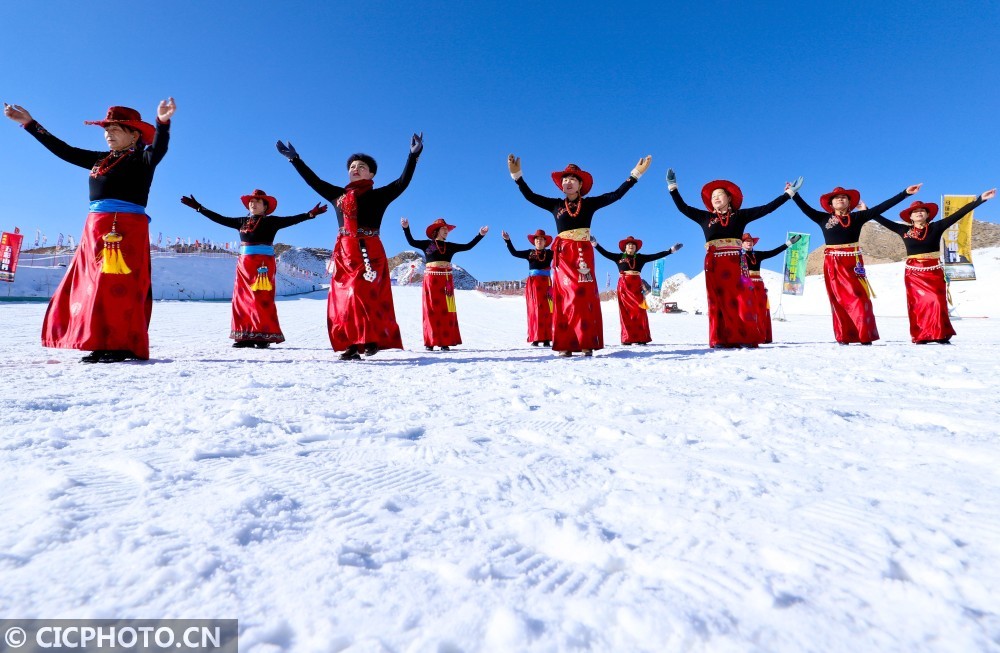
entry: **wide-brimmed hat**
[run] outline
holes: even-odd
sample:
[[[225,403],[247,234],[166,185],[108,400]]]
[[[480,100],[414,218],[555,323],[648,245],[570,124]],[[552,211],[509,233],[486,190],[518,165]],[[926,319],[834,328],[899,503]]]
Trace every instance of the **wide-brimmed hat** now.
[[[581,184],[580,196],[585,195],[591,190],[593,183],[593,178],[591,174],[583,170],[575,164],[569,163],[564,170],[552,172],[551,177],[558,188],[562,189],[562,178],[566,176],[575,176],[580,180]]]
[[[626,245],[630,244],[634,244],[637,252],[641,249],[643,242],[644,241],[636,239],[631,235],[626,238],[622,240],[620,240],[618,244],[620,251],[625,252]]]
[[[733,210],[739,210],[743,201],[743,195],[741,189],[731,181],[721,179],[710,182],[704,185],[701,192],[703,202],[709,212],[714,212],[715,210],[711,202],[712,193],[717,189],[721,188],[728,192],[731,198],[730,204]]]
[[[853,211],[858,205],[860,201],[860,191],[853,189],[846,189],[838,186],[832,191],[820,197],[820,205],[829,213],[835,213],[830,201],[835,197],[842,195],[847,196],[849,200],[849,211]]]
[[[544,230],[538,229],[534,234],[530,234],[527,236],[530,243],[534,244],[535,239],[540,237],[544,239],[545,244],[544,247],[550,246],[553,241],[553,237],[546,234]]]
[[[438,218],[426,228],[425,232],[429,239],[435,239],[439,229],[446,226],[450,233],[457,227],[454,225],[447,224],[443,218]]]
[[[916,200],[907,208],[900,212],[900,216],[905,223],[912,223],[911,214],[914,210],[923,209],[927,211],[927,222],[933,220],[936,216],[939,210],[938,204],[934,203],[926,203]]]
[[[759,242],[760,238],[758,237],[754,237],[749,233],[746,232],[742,235],[741,242],[750,241],[752,246],[754,246]]]
[[[155,128],[152,124],[142,121],[140,113],[132,108],[119,106],[113,106],[108,109],[106,118],[102,120],[92,121],[85,121],[84,124],[105,127],[111,124],[120,124],[140,132],[142,139],[145,144],[151,144],[155,133]]]
[[[263,190],[255,189],[251,194],[241,196],[241,200],[245,207],[249,210],[249,201],[252,199],[259,199],[264,201],[266,205],[265,216],[273,213],[277,205],[277,200],[273,197],[266,194]]]

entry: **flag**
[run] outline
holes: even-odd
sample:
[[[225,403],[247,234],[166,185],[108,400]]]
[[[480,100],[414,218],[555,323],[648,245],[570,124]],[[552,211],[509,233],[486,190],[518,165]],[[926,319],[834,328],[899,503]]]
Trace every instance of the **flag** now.
[[[976,276],[972,260],[972,231],[973,211],[953,225],[943,234],[942,239],[943,255],[942,259],[946,278],[949,282],[954,281],[975,280]],[[975,201],[976,196],[958,195],[945,195],[942,199],[942,219],[947,218],[969,203]]]
[[[659,295],[664,280],[665,270],[665,259],[660,259],[655,261],[653,266],[651,287],[654,294]]]
[[[804,294],[804,282],[806,274],[806,266],[808,254],[809,234],[802,233],[800,239],[785,250],[782,294],[799,295]],[[787,232],[786,240],[796,234],[796,232]]]
[[[34,243],[34,247],[38,247],[40,243],[41,235],[40,229],[36,229],[36,237]]]
[[[18,229],[15,229],[15,233],[3,232],[0,236],[0,280],[4,281],[13,282],[23,238]]]
[[[61,248],[63,244],[64,237],[62,233],[59,233],[58,239],[57,242],[57,246]]]

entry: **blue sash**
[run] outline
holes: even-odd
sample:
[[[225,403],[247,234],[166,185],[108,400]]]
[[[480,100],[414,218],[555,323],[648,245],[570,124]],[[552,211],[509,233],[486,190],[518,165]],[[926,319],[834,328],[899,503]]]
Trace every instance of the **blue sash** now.
[[[146,208],[140,205],[121,200],[113,199],[91,200],[89,207],[89,211],[93,213],[128,213],[146,215]],[[148,222],[151,222],[151,218],[147,215]]]
[[[274,256],[274,248],[270,245],[241,245],[240,250],[240,255],[265,255]]]
[[[528,276],[547,276],[545,277],[551,276],[551,270],[538,270],[530,269]]]

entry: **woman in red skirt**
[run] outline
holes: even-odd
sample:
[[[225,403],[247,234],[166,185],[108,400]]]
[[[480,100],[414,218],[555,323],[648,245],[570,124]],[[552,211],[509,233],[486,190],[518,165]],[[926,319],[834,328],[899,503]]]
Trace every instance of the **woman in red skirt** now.
[[[752,305],[745,308],[741,304],[741,311],[752,310],[764,345],[773,342],[771,315],[769,307],[768,293],[760,272],[762,262],[779,254],[802,238],[800,234],[795,234],[779,247],[769,250],[757,251],[753,248],[760,240],[745,232],[742,237],[742,251],[740,257],[741,279],[748,279],[752,300]]]
[[[917,192],[922,184],[908,186],[904,191],[873,208],[854,211],[860,203],[860,191],[838,187],[819,198],[824,211],[818,211],[807,204],[798,194],[793,200],[806,216],[821,227],[825,242],[824,263],[824,279],[831,307],[835,339],[842,345],[853,343],[868,345],[879,338],[871,300],[872,293],[866,277],[863,259],[859,244],[861,228],[868,221]]]
[[[275,273],[276,267],[273,242],[278,230],[313,218],[325,212],[328,207],[319,203],[308,212],[290,217],[280,217],[272,215],[277,205],[277,199],[258,189],[251,194],[241,196],[241,201],[249,211],[248,216],[234,218],[224,217],[204,207],[192,196],[181,197],[181,202],[197,211],[215,223],[237,229],[240,235],[241,243],[232,300],[231,338],[235,341],[232,347],[239,348],[251,347],[266,348],[272,343],[279,343],[285,340],[279,324],[275,300]]]
[[[748,224],[774,211],[796,193],[802,182],[801,176],[793,185],[786,185],[786,191],[766,205],[752,208],[742,208],[743,194],[738,185],[726,180],[716,180],[702,186],[701,197],[707,211],[694,208],[686,204],[679,194],[674,170],[669,169],[666,178],[671,197],[680,212],[701,226],[706,242],[705,273],[709,323],[709,348],[722,348],[757,347],[764,340],[754,312],[746,310],[752,301],[749,284],[744,282],[741,269],[742,235]]]
[[[430,352],[438,345],[442,351],[449,351],[451,346],[462,344],[457,317],[451,261],[455,253],[469,250],[479,243],[488,231],[487,225],[480,228],[479,234],[466,244],[451,243],[447,242],[448,233],[456,228],[439,218],[425,229],[429,240],[415,240],[410,232],[408,219],[402,218],[401,222],[407,242],[424,253],[426,262],[423,280],[423,331],[425,348]]]
[[[613,261],[617,264],[620,274],[617,290],[621,329],[621,341],[623,345],[647,345],[651,340],[648,316],[648,309],[643,292],[641,273],[643,266],[647,263],[661,259],[679,250],[683,246],[679,242],[667,250],[648,255],[638,254],[643,242],[631,236],[618,242],[620,253],[614,253],[607,250],[594,241],[595,250],[606,258]]]
[[[149,247],[149,220],[145,210],[155,168],[167,151],[170,120],[176,109],[174,99],[159,102],[155,126],[143,121],[138,111],[127,107],[110,107],[104,119],[85,123],[103,127],[109,151],[92,151],[71,147],[45,130],[23,107],[4,104],[4,114],[19,124],[53,154],[67,162],[89,170],[90,210],[76,251],[66,273],[51,299],[43,322],[42,345],[49,347],[76,349],[93,352],[81,359],[86,363],[110,363],[132,359],[147,360],[149,356],[148,329],[152,306]]]
[[[590,229],[595,212],[621,199],[635,184],[648,168],[652,156],[641,158],[626,180],[617,190],[595,197],[586,197],[593,184],[592,176],[574,164],[567,165],[565,169],[551,173],[551,178],[564,194],[565,198],[549,198],[534,193],[523,179],[519,158],[512,154],[507,157],[509,170],[523,196],[531,203],[551,213],[555,219],[558,235],[553,243],[553,333],[552,348],[562,356],[569,357],[574,352],[581,352],[586,356],[592,356],[593,350],[603,349],[603,324],[599,294],[594,275],[594,251],[590,239]]]
[[[380,236],[380,228],[387,206],[402,194],[411,181],[422,147],[422,134],[413,134],[405,167],[400,177],[385,186],[375,188],[373,179],[377,171],[375,158],[363,153],[352,154],[347,160],[348,186],[340,187],[320,179],[302,160],[291,143],[276,142],[277,150],[289,160],[299,174],[321,197],[334,204],[338,222],[339,232],[332,256],[334,266],[327,306],[327,325],[331,344],[342,360],[360,360],[362,352],[368,358],[383,349],[402,349],[402,342],[394,310],[387,257]]]
[[[551,270],[553,251],[548,248],[554,239],[539,228],[534,234],[528,235],[528,240],[535,246],[529,250],[516,250],[511,243],[510,236],[505,230],[501,232],[510,253],[515,257],[527,260],[529,265],[529,273],[525,290],[527,308],[528,328],[527,340],[534,346],[542,344],[546,347],[551,347],[552,329],[552,311]]]
[[[878,214],[874,218],[877,222],[901,236],[907,252],[906,267],[904,275],[910,331],[912,342],[919,344],[931,343],[950,344],[950,339],[956,333],[951,323],[947,306],[947,287],[940,256],[940,241],[945,231],[983,203],[995,197],[996,188],[983,193],[974,201],[967,204],[950,216],[938,223],[930,224],[940,210],[937,204],[916,201],[899,213],[905,224],[895,223]]]

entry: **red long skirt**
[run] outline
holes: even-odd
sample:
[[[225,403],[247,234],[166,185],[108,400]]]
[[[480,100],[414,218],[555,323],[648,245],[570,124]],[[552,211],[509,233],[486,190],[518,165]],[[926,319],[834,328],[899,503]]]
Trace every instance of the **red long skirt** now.
[[[620,274],[617,290],[621,329],[621,344],[646,343],[651,341],[648,317],[648,308],[643,293],[641,276],[637,274]]]
[[[594,249],[589,241],[579,241],[557,237],[553,243],[553,328],[552,349],[556,351],[580,352],[584,350],[603,350],[603,321],[594,265]],[[582,279],[581,262],[589,271],[589,279]]]
[[[939,259],[907,259],[904,276],[911,340],[917,342],[949,339],[956,334],[950,320],[947,305],[947,289],[943,270]]]
[[[755,346],[763,342],[757,321],[757,315],[750,283],[741,277],[739,248],[716,248],[710,245],[705,258],[705,271],[709,324],[709,347]]]
[[[376,236],[356,237],[340,235],[336,242],[333,255],[334,268],[328,300],[327,323],[331,345],[335,351],[344,351],[352,345],[362,346],[367,343],[376,343],[380,349],[403,349],[399,328],[395,316],[387,258],[380,238]],[[375,274],[371,281],[364,277],[367,271],[362,250],[362,241],[367,252],[370,271]]]
[[[753,289],[754,302],[757,314],[757,322],[760,332],[762,340],[762,344],[768,344],[773,342],[772,335],[772,320],[769,305],[768,291],[761,277],[757,276],[750,276],[753,283]]]
[[[457,309],[454,293],[453,276],[450,268],[424,268],[422,308],[423,316],[423,333],[425,346],[450,346],[462,344],[457,317]]]
[[[42,326],[42,344],[47,347],[76,349],[88,351],[107,350],[129,351],[140,360],[149,359],[148,328],[152,311],[148,219],[146,215],[130,213],[89,213],[76,251],[66,273],[50,301]],[[114,230],[122,236],[121,242],[107,248],[103,237]],[[107,265],[106,261],[123,262],[124,266]],[[102,271],[116,268],[121,274]]]
[[[552,331],[553,325],[552,315],[553,311],[553,305],[550,276],[528,276],[525,292],[525,296],[527,307],[527,342],[538,342],[551,341],[553,337]]]
[[[230,338],[238,341],[263,341],[277,343],[285,341],[279,324],[275,300],[275,256],[244,254],[238,258],[232,301],[232,317]]]
[[[841,344],[872,342],[879,339],[872,304],[865,287],[855,271],[856,265],[864,263],[856,249],[827,249],[824,256],[824,271],[825,283],[831,307],[835,339]]]

